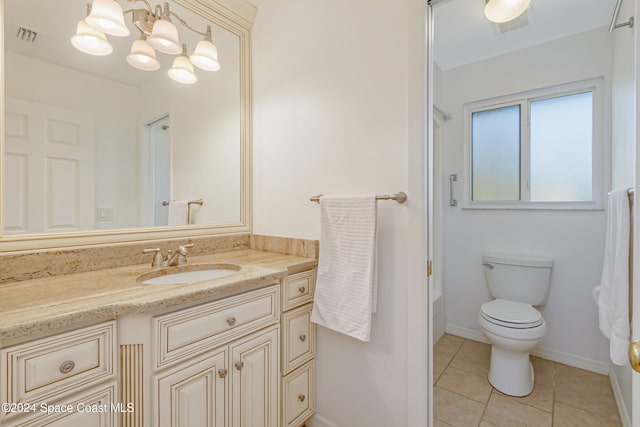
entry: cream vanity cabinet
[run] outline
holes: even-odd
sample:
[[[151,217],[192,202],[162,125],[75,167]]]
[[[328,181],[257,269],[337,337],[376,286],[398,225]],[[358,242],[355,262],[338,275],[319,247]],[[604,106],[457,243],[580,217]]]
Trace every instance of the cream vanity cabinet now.
[[[315,270],[309,270],[299,273],[290,275],[282,279],[282,305],[281,328],[283,336],[281,342],[282,347],[281,358],[281,383],[282,397],[281,401],[282,421],[281,426],[296,427],[303,425],[308,418],[315,412],[315,359],[316,329],[315,325],[310,321],[315,284]]]
[[[115,321],[110,321],[3,348],[0,352],[1,368],[3,373],[0,400],[4,405],[0,414],[0,424],[10,426],[62,426],[105,427],[117,425],[119,413],[129,410],[117,403]]]
[[[273,285],[210,302],[151,316],[130,316],[118,319],[121,359],[121,402],[143,409],[134,413],[122,413],[120,420],[122,426],[263,427],[302,426],[315,410],[314,382],[315,326],[309,322],[315,283],[315,269],[285,277]]]
[[[163,426],[268,426],[277,427],[279,423],[278,405],[279,397],[279,304],[280,290],[278,284],[265,288],[202,305],[154,317],[152,321],[154,342],[153,409],[155,416],[152,425]]]

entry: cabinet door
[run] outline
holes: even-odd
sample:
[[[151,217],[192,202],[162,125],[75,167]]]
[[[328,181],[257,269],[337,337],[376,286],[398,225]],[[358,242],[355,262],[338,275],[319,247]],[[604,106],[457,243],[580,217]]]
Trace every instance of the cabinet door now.
[[[279,412],[278,408],[279,394],[279,332],[277,327],[273,327],[255,334],[250,335],[231,344],[231,361],[233,373],[231,383],[231,400],[232,404],[231,417],[231,427],[279,427]]]
[[[227,347],[206,354],[190,363],[180,364],[169,371],[154,377],[156,400],[156,420],[153,425],[163,427],[167,426],[180,427],[192,426],[197,427],[226,427],[228,420],[225,394],[228,388]]]

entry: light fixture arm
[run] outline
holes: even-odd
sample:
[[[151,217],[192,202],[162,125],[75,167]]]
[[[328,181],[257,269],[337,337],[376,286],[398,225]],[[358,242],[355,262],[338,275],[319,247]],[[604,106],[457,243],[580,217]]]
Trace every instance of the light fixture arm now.
[[[125,0],[132,3],[135,2],[144,2],[147,7],[148,11],[151,12],[152,8],[152,7],[148,0]]]
[[[145,3],[147,8],[146,11],[151,17],[153,22],[158,19],[166,19],[173,15],[180,23],[182,25],[191,31],[206,38],[207,40],[211,41],[211,26],[207,26],[206,32],[199,31],[190,26],[186,21],[174,12],[170,10],[169,2],[164,2],[164,8],[158,4],[154,8],[148,0],[125,0],[130,3],[141,2]],[[123,12],[123,16],[130,12],[135,18],[135,12],[142,11],[145,9],[131,9]],[[91,5],[87,3],[88,9],[87,15],[89,14]]]
[[[183,19],[175,13],[173,11],[169,11],[170,15],[174,17],[185,27],[195,33],[200,35],[204,37],[210,36],[211,34],[211,27],[207,25],[207,32],[201,32],[197,30],[192,27]],[[168,6],[167,2],[164,4]]]

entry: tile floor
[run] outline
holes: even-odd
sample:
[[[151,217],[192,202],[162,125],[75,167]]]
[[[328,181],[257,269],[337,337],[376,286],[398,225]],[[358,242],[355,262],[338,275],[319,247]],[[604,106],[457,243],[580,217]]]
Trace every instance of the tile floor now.
[[[534,389],[529,396],[518,398],[505,395],[492,388],[487,379],[490,357],[489,345],[446,334],[434,345],[434,407],[435,427],[515,427],[519,426],[540,427],[595,427],[622,426],[608,376],[602,375],[535,357],[531,358],[536,377]]]

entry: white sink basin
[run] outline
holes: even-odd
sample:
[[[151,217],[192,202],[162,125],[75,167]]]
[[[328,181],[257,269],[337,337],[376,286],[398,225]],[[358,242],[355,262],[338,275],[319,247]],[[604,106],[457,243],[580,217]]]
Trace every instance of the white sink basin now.
[[[203,265],[194,265],[171,267],[147,273],[138,277],[137,281],[143,284],[157,285],[188,284],[198,282],[211,280],[227,276],[238,272],[241,267],[230,264],[205,264]]]

